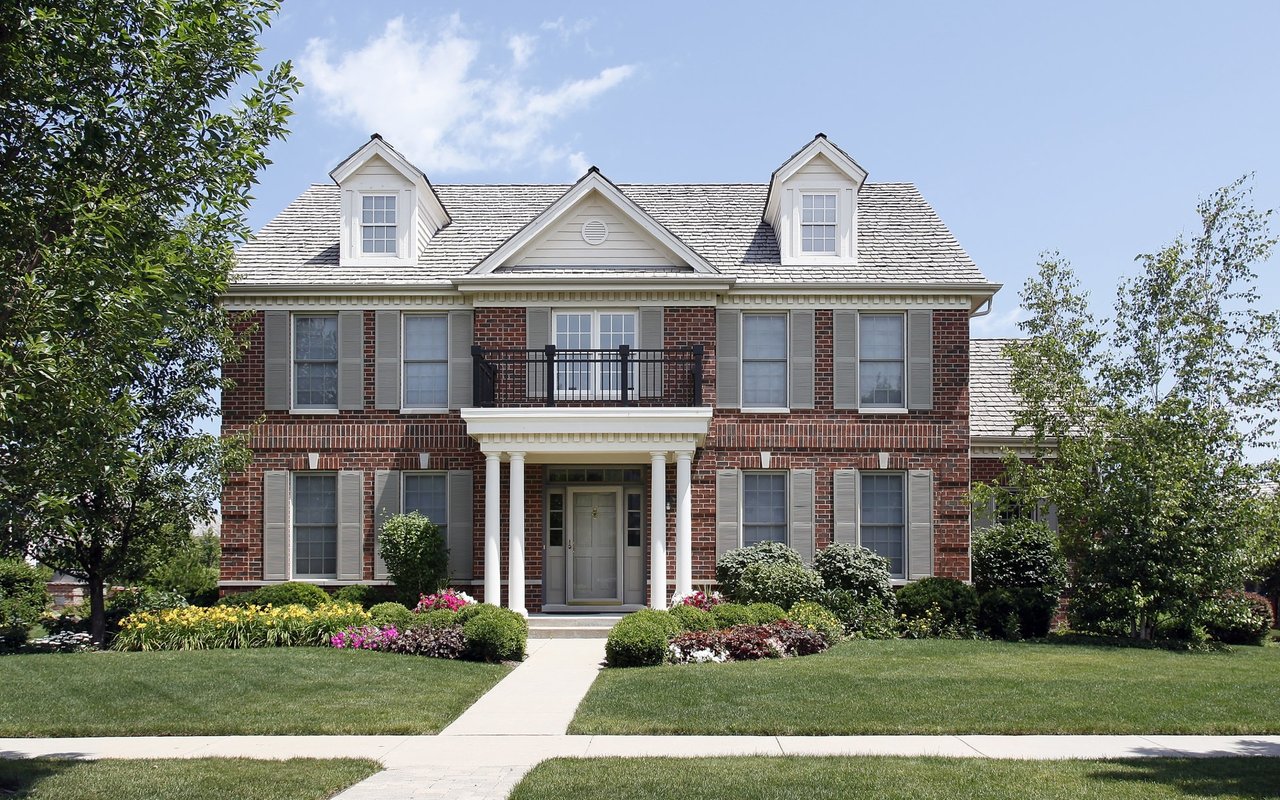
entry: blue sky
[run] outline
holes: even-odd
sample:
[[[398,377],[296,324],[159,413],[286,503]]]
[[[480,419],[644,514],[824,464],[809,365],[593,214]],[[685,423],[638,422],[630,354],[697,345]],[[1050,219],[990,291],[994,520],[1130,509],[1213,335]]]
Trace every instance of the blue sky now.
[[[820,130],[850,153],[879,181],[915,182],[990,279],[1006,284],[990,317],[975,321],[974,335],[1014,335],[1018,289],[1044,250],[1058,250],[1072,261],[1104,313],[1119,274],[1133,269],[1132,259],[1194,229],[1196,200],[1247,172],[1256,172],[1254,199],[1260,207],[1280,207],[1280,61],[1274,36],[1280,28],[1280,2],[984,3],[519,3],[351,2],[289,0],[264,40],[263,64],[292,58],[304,81],[288,141],[275,145],[250,215],[256,229],[311,183],[328,181],[327,172],[376,129],[438,182],[573,182],[592,163],[617,182],[765,182],[773,169]],[[1271,304],[1280,294],[1273,258],[1262,285]]]

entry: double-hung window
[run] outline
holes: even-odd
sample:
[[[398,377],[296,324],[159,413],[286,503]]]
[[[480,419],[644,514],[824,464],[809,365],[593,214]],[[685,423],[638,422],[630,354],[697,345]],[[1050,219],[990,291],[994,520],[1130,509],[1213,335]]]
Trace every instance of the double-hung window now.
[[[361,253],[366,254],[396,256],[397,252],[397,195],[365,195],[361,197]]]
[[[402,476],[403,482],[403,513],[410,513],[416,511],[426,517],[439,528],[441,535],[447,539],[447,496],[446,473],[406,473]]]
[[[742,314],[742,407],[747,408],[786,408],[788,404],[787,385],[788,327],[786,314]]]
[[[337,540],[338,536],[336,476],[331,474],[295,474],[293,490],[293,518],[294,576],[302,578],[335,578],[337,573]]]
[[[448,407],[448,319],[447,315],[406,314],[403,319],[403,407],[411,409],[443,409]]]
[[[294,315],[293,320],[293,375],[294,409],[336,409],[338,402],[338,319],[336,315]]]
[[[835,193],[801,194],[801,253],[812,254],[837,254],[837,207],[838,199]]]
[[[555,370],[557,395],[572,399],[599,399],[618,395],[621,391],[621,366],[617,348],[626,345],[634,349],[637,345],[636,313],[632,312],[611,311],[556,312],[554,320],[554,341],[557,351]],[[633,361],[628,372],[629,386],[635,389],[637,377],[636,365]]]
[[[859,381],[860,408],[905,408],[905,318],[903,314],[860,314],[858,319]]]
[[[896,578],[905,578],[904,561],[906,541],[906,486],[905,475],[898,473],[862,472],[861,477],[860,497],[861,501],[861,520],[860,541],[862,546],[889,560],[891,575]]]
[[[742,545],[746,546],[769,541],[787,543],[787,472],[742,472]]]

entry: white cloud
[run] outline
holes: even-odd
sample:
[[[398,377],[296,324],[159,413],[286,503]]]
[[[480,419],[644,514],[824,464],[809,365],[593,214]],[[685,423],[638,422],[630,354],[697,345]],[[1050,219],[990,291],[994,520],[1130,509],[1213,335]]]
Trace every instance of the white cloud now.
[[[562,40],[567,40],[572,36],[585,34],[593,25],[593,20],[583,18],[568,22],[562,16],[554,20],[542,22],[540,26],[542,30],[558,33]]]
[[[971,322],[972,335],[977,338],[1010,338],[1023,336],[1017,325],[1019,321],[1026,318],[1026,311],[1020,306],[1014,306],[1003,312],[993,308],[992,313],[985,316],[973,318]]]
[[[328,40],[311,39],[298,65],[309,90],[317,92],[331,116],[370,132],[376,131],[427,172],[485,169],[509,167],[533,160],[545,166],[559,164],[578,175],[585,169],[586,157],[553,140],[554,125],[569,115],[587,108],[595,98],[619,85],[634,73],[633,65],[610,66],[591,77],[568,79],[552,90],[530,85],[517,74],[527,65],[535,49],[536,37],[517,33],[506,38],[512,69],[481,69],[482,42],[468,36],[456,13],[432,32],[411,30],[402,17],[388,21],[382,34],[359,47],[334,53]],[[576,24],[561,24],[561,28],[573,31]]]

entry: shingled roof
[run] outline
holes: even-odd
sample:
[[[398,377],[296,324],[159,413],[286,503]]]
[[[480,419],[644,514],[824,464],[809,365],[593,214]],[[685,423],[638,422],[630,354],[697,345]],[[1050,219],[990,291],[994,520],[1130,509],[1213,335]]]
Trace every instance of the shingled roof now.
[[[858,196],[858,262],[856,266],[782,266],[775,232],[762,218],[768,186],[764,184],[621,184],[618,188],[720,272],[742,285],[784,283],[911,284],[988,284],[987,280],[912,183],[865,184]],[[236,287],[271,286],[450,286],[451,279],[462,277],[568,190],[567,185],[444,185],[433,186],[453,220],[423,248],[415,265],[339,267],[340,193],[336,185],[312,185],[240,250],[232,282]]]
[[[971,339],[970,344],[970,436],[975,439],[984,437],[1003,438],[1014,436],[1014,421],[1019,408],[1018,398],[1011,388],[1012,363],[1003,353],[1005,346],[1015,339],[1003,338],[988,339]]]

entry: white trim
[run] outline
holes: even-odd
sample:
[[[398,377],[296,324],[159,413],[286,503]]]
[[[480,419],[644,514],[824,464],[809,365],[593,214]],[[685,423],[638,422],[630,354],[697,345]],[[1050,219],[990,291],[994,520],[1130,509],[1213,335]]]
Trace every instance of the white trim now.
[[[718,299],[717,307],[743,309],[762,307],[772,307],[781,310],[813,310],[833,308],[874,311],[878,310],[918,308],[970,310],[973,304],[971,295],[919,293],[919,286],[915,291],[891,290],[881,291],[863,286],[855,292],[834,292],[824,293],[795,286],[789,291],[767,288],[740,287]]]
[[[894,577],[891,572],[891,581],[900,581],[904,584],[910,581],[907,576],[911,574],[909,561],[910,553],[910,491],[909,470],[895,469],[859,469],[857,475],[856,500],[857,518],[855,522],[858,545],[869,550],[863,539],[863,513],[864,509],[863,488],[864,479],[868,476],[879,476],[896,475],[902,478],[902,507],[903,519],[901,524],[902,532],[902,577]]]
[[[341,543],[340,531],[342,524],[341,513],[340,488],[338,484],[339,471],[331,470],[316,471],[306,470],[289,470],[289,499],[287,521],[287,534],[286,538],[288,559],[285,581],[318,582],[338,581],[338,556],[336,552]],[[335,573],[332,577],[320,575],[296,575],[296,508],[298,495],[295,481],[299,477],[331,477],[334,482]]]
[[[673,286],[661,280],[646,281],[632,280],[620,285],[604,281],[548,280],[544,278],[531,288],[523,281],[495,285],[491,282],[484,285],[456,280],[460,292],[465,292],[474,307],[512,307],[541,306],[594,308],[601,304],[647,306],[716,306],[719,296],[717,291],[727,289],[731,284],[721,281],[703,288],[701,283],[696,287]],[[602,288],[601,283],[607,283],[615,288]]]
[[[337,312],[325,312],[307,310],[289,313],[289,368],[288,372],[289,410],[290,415],[307,415],[316,414],[330,416],[338,414],[340,410],[342,371],[342,355],[341,324]],[[334,362],[336,368],[335,383],[335,402],[333,406],[306,407],[297,405],[296,386],[296,321],[300,318],[332,318],[335,322],[335,333],[336,355]]]
[[[739,315],[739,339],[740,347],[739,390],[740,410],[750,413],[784,413],[779,410],[785,407],[789,414],[790,388],[790,351],[791,317],[787,311],[780,309],[770,309],[768,310],[753,310]],[[785,353],[782,360],[784,366],[782,390],[786,403],[782,406],[758,407],[747,407],[745,399],[746,370],[745,366],[747,362],[745,332],[748,317],[775,317],[782,316],[784,324],[784,343]]]
[[[466,408],[461,413],[470,435],[479,442],[481,451],[486,453],[519,450],[530,455],[530,463],[591,463],[592,458],[604,463],[613,463],[619,455],[642,456],[653,451],[691,450],[704,445],[712,415],[711,407],[659,408],[640,407],[624,408],[578,408],[540,407],[536,408]]]
[[[450,365],[450,342],[449,317],[447,311],[413,311],[400,313],[400,336],[399,371],[400,396],[398,400],[402,413],[447,413],[450,383],[449,369]],[[406,369],[408,362],[406,357],[407,339],[407,322],[410,317],[422,317],[440,319],[444,321],[444,336],[445,356],[443,360],[445,371],[444,390],[446,405],[442,407],[410,407],[405,404],[407,389]],[[440,363],[440,361],[415,360],[415,363]]]
[[[744,414],[790,414],[792,410],[788,407],[743,407],[736,409],[725,409],[730,410],[738,411]]]
[[[290,408],[287,413],[296,416],[337,416],[341,411],[336,408]]]
[[[909,377],[907,343],[907,316],[905,312],[888,312],[881,310],[866,312],[865,316],[893,316],[901,318],[902,372],[902,405],[886,406],[862,406],[861,387],[862,380],[861,365],[863,360],[862,349],[866,339],[863,335],[861,326],[864,315],[860,313],[854,323],[858,326],[857,341],[858,349],[855,360],[857,372],[858,398],[858,412],[865,414],[885,413],[894,414],[904,414],[908,412],[908,381]],[[888,363],[887,358],[876,360]]]
[[[232,311],[298,310],[319,312],[356,309],[365,310],[406,310],[422,308],[432,309],[436,308],[451,309],[472,307],[466,298],[451,289],[435,289],[439,294],[428,293],[408,295],[400,293],[385,295],[351,294],[351,288],[333,287],[331,295],[319,288],[301,289],[294,293],[281,289],[259,295],[251,294],[257,287],[246,287],[243,293],[238,292],[224,296],[222,308]]]

